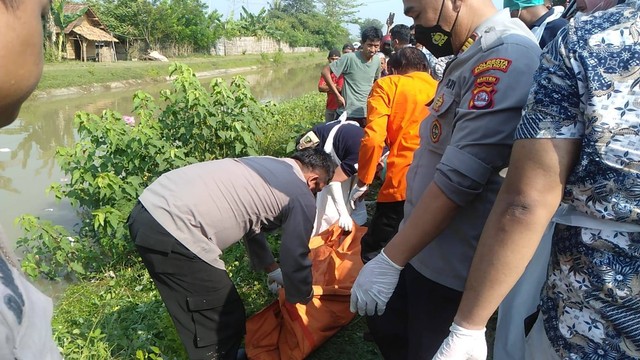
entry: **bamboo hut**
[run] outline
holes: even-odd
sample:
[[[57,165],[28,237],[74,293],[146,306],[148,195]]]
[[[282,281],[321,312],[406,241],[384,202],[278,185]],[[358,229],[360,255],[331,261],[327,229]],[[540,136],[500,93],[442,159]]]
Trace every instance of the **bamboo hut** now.
[[[65,4],[64,9],[64,14],[74,14],[87,7],[86,12],[79,18],[67,26],[64,30],[66,47],[62,55],[67,59],[85,61],[109,62],[116,61],[115,43],[119,41],[111,35],[92,9],[84,4],[77,4]]]

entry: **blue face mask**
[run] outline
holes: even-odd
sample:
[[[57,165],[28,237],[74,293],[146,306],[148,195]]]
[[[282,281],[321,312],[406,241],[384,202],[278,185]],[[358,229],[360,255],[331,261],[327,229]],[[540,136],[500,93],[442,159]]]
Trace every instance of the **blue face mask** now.
[[[444,0],[443,0],[437,22],[433,27],[426,27],[416,24],[415,29],[415,40],[422,45],[437,58],[453,55],[454,53],[453,45],[451,36],[451,32],[456,24],[459,13],[457,15],[451,30],[447,31],[442,28],[439,24],[439,21],[441,17],[444,5]]]

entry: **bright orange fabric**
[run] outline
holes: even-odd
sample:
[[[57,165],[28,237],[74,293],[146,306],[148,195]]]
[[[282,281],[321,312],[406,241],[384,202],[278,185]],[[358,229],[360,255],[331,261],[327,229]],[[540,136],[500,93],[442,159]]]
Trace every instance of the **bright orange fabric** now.
[[[312,262],[313,286],[314,295],[311,301],[305,305],[287,303],[284,299],[284,291],[280,290],[279,299],[247,320],[246,327],[245,349],[250,360],[292,360],[303,359],[351,321],[356,315],[350,312],[350,290],[362,266],[360,255],[360,240],[368,229],[354,224],[355,230],[345,236],[339,226],[335,225],[312,238],[309,244],[311,250],[309,256]]]
[[[359,180],[367,184],[371,184],[375,176],[376,168],[383,151],[385,144],[389,147],[389,153],[387,161],[387,170],[385,180],[378,194],[377,202],[394,202],[406,199],[406,175],[413,158],[413,154],[419,145],[419,125],[428,114],[427,104],[433,100],[438,82],[425,72],[414,72],[406,75],[391,75],[378,79],[373,86],[367,102],[368,110],[367,123],[359,152],[358,173]]]

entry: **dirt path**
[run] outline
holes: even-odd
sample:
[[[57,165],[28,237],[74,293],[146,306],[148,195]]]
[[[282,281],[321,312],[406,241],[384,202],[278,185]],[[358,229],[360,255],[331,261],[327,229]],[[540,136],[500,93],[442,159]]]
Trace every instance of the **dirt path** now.
[[[132,88],[143,84],[163,82],[169,82],[172,78],[168,76],[134,80],[127,80],[96,84],[62,88],[42,90],[35,91],[31,96],[32,99],[48,98],[55,97],[70,96],[79,95],[111,90]],[[197,78],[204,78],[248,72],[259,69],[262,66],[252,66],[224,69],[220,69],[195,73]]]

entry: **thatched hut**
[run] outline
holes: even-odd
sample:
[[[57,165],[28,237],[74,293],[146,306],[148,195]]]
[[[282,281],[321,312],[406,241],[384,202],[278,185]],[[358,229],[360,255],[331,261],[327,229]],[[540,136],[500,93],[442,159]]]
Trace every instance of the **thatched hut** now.
[[[111,35],[92,9],[84,4],[79,4],[73,3],[64,5],[64,14],[75,14],[85,8],[87,9],[82,16],[70,24],[64,29],[66,46],[63,56],[67,59],[72,59],[84,61],[88,61],[111,62],[116,60],[115,43],[119,41]]]

